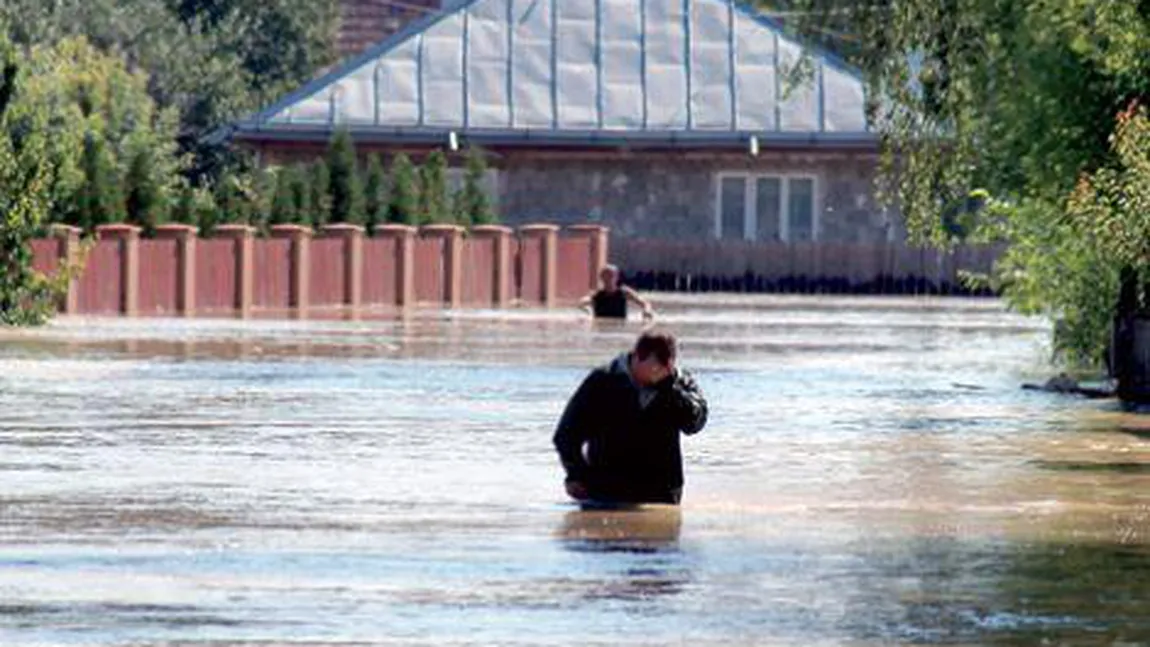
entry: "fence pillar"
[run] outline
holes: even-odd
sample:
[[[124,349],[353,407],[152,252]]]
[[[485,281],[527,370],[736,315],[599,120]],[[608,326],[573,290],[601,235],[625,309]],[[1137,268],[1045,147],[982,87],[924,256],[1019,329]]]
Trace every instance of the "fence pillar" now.
[[[322,231],[325,236],[343,240],[344,279],[344,286],[343,303],[348,309],[348,314],[353,317],[357,315],[362,303],[363,255],[363,242],[365,230],[362,226],[343,223],[324,225]]]
[[[376,225],[374,232],[379,236],[396,240],[395,278],[396,282],[396,305],[403,307],[415,306],[416,301],[414,275],[414,253],[416,228],[407,225],[395,224]]]
[[[128,224],[109,224],[98,226],[96,230],[98,238],[104,240],[115,240],[119,241],[121,255],[121,268],[120,272],[121,290],[121,299],[120,308],[121,314],[127,317],[136,317],[138,312],[139,274],[139,237],[141,229],[136,226]]]
[[[505,307],[511,303],[513,296],[511,238],[512,229],[506,226],[494,225],[479,225],[471,228],[471,235],[478,240],[490,240],[493,248],[493,286],[492,303],[494,307]]]
[[[80,246],[79,239],[81,231],[78,227],[56,224],[51,227],[52,236],[58,240],[58,266],[61,271],[68,271],[79,259]],[[74,276],[69,280],[59,306],[61,313],[65,315],[73,315],[78,313],[78,278]]]
[[[599,272],[608,262],[608,240],[609,228],[605,226],[596,224],[581,224],[569,226],[566,231],[572,236],[585,238],[589,240],[589,252],[590,256],[589,263],[588,290],[597,290],[599,279]]]
[[[464,229],[460,226],[447,224],[434,224],[422,227],[420,232],[422,236],[429,238],[440,238],[443,242],[443,260],[444,304],[449,308],[458,308],[462,302],[462,262]]]
[[[525,239],[539,239],[541,243],[541,265],[540,269],[541,285],[541,296],[542,304],[546,307],[554,307],[557,294],[557,272],[558,226],[546,224],[532,224],[520,227],[519,232],[521,237]]]
[[[310,251],[310,243],[313,232],[309,227],[298,225],[285,224],[271,226],[271,235],[275,238],[286,238],[291,240],[291,255],[289,289],[289,305],[293,319],[306,319],[309,305]]]
[[[253,244],[255,229],[249,225],[235,224],[225,224],[214,227],[215,236],[221,238],[229,238],[235,241],[236,275],[236,316],[243,319],[251,318],[253,299],[254,271],[254,255]]]
[[[195,313],[196,242],[198,229],[194,226],[179,224],[157,225],[155,235],[157,239],[168,239],[176,241],[177,249],[177,283],[176,304],[177,312],[184,317],[192,317]]]

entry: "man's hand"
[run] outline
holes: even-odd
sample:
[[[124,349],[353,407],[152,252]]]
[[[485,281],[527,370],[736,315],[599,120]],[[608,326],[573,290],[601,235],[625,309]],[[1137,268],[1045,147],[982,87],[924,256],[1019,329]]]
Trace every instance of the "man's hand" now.
[[[695,392],[699,390],[698,385],[693,375],[686,371],[676,368],[674,375],[673,387],[690,392]]]
[[[573,480],[567,480],[565,483],[565,488],[568,495],[572,498],[578,500],[585,500],[589,498],[589,495],[586,486],[582,482]]]
[[[652,321],[655,315],[653,308],[650,302],[641,296],[633,289],[627,286],[622,286],[621,289],[628,300],[640,308],[642,312],[643,321]]]
[[[673,415],[678,421],[682,432],[689,435],[696,433],[705,426],[708,415],[708,406],[705,398],[693,376],[688,372],[676,367],[675,371],[656,386],[664,393],[665,401]]]
[[[655,386],[656,389],[667,393],[672,392],[681,385],[684,378],[684,373],[677,366],[661,380]]]

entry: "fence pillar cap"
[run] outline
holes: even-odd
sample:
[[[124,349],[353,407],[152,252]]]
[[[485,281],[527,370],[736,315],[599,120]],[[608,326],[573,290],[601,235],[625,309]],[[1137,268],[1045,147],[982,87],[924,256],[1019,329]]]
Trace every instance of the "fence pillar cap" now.
[[[566,227],[567,231],[582,233],[591,233],[593,234],[603,232],[607,232],[611,229],[607,226],[599,224],[588,224],[577,224]]]
[[[397,237],[406,236],[413,236],[417,231],[416,227],[408,225],[395,223],[384,224],[376,225],[374,229],[374,233],[385,236],[393,236]]]
[[[538,223],[524,225],[519,228],[520,233],[525,235],[544,234],[558,232],[560,229],[559,225]]]
[[[221,224],[214,228],[215,235],[223,237],[234,237],[238,238],[254,236],[256,230],[253,226],[242,224]]]
[[[303,225],[291,224],[278,224],[270,227],[270,232],[273,237],[307,237],[313,235],[313,230],[309,227]]]
[[[474,235],[509,235],[513,232],[512,228],[502,225],[476,225],[471,228],[471,233]]]
[[[142,230],[139,226],[123,223],[114,223],[97,226],[96,233],[99,238],[126,238],[138,236]]]
[[[166,237],[173,238],[190,237],[195,236],[198,232],[198,227],[191,225],[176,223],[157,225],[155,228],[156,237]]]
[[[52,224],[49,228],[52,235],[58,237],[78,236],[82,233],[82,229],[74,226],[63,224]]]
[[[462,226],[451,224],[444,224],[439,223],[435,224],[424,225],[420,229],[420,233],[426,235],[437,236],[458,234],[462,234],[465,230]]]
[[[362,226],[350,223],[330,223],[322,226],[321,231],[325,234],[331,234],[345,236],[359,234],[363,234],[366,229]]]

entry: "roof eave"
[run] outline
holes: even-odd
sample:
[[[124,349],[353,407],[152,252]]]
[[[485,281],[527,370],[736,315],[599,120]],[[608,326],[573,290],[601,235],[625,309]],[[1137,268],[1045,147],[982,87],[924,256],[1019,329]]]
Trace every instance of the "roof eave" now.
[[[875,133],[862,132],[703,131],[654,131],[640,132],[524,130],[469,130],[454,130],[461,140],[483,146],[563,147],[568,146],[614,148],[736,148],[747,149],[755,137],[760,147],[781,148],[848,148],[875,149],[880,140]],[[382,128],[375,126],[357,128],[353,125],[308,126],[298,125],[257,126],[240,124],[231,135],[232,139],[240,142],[255,143],[294,142],[327,144],[336,129],[346,126],[358,144],[397,144],[443,146],[448,144],[451,128]]]

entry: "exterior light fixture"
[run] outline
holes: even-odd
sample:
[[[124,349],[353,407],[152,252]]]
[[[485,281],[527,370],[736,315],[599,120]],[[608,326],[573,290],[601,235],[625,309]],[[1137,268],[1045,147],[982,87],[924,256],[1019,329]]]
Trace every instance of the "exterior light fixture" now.
[[[448,137],[448,143],[449,149],[453,152],[459,151],[459,141],[458,134],[454,131],[450,131]]]
[[[753,135],[749,137],[748,146],[748,151],[751,156],[757,157],[759,154],[759,141],[757,136]]]

